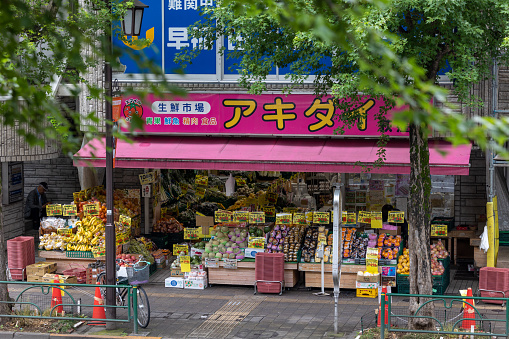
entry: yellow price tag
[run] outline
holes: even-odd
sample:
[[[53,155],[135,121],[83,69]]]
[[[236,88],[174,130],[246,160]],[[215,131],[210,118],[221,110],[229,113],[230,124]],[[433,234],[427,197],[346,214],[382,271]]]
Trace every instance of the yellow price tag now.
[[[313,223],[320,224],[329,224],[330,222],[330,213],[328,212],[314,212],[313,215]]]
[[[287,225],[292,223],[292,214],[288,213],[277,213],[276,216],[276,220],[275,224],[282,225]]]
[[[380,229],[383,227],[382,216],[382,212],[371,212],[371,228],[376,228]]]
[[[265,213],[263,212],[253,212],[249,213],[249,223],[255,224],[258,223],[265,223]]]
[[[183,253],[186,254],[190,253],[189,252],[188,246],[186,245],[173,244],[173,254],[175,255],[179,255]]]
[[[180,256],[180,260],[181,272],[190,272],[191,270],[191,268],[190,261],[191,263],[190,256],[185,255],[187,256]]]
[[[62,208],[63,212],[63,216],[77,216],[77,209],[76,205],[70,204],[68,205],[63,205]]]
[[[249,220],[249,212],[247,211],[235,211],[233,214],[233,222],[240,223],[247,223]]]
[[[224,211],[218,210],[219,211],[215,211],[215,222],[218,223],[226,223],[231,222],[232,218],[232,213],[228,211]]]

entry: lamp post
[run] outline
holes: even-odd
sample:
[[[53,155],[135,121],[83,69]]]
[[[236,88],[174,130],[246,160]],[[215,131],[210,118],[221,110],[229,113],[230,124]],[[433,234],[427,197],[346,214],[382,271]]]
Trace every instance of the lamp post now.
[[[112,111],[112,70],[110,62],[105,57],[105,94],[106,98],[105,117],[106,161],[106,199],[107,217],[105,229],[106,265],[106,281],[107,285],[116,285],[116,240],[114,220],[113,183],[113,143],[112,128],[113,124]],[[140,33],[144,8],[150,7],[137,0],[134,0],[134,6],[127,10],[126,15],[122,21],[122,27],[125,35],[130,36],[138,36]],[[107,53],[107,57],[113,57],[111,27],[107,27],[106,30],[104,52]],[[116,303],[115,288],[107,288],[106,293],[106,305],[114,306]],[[116,319],[116,309],[109,306],[106,310],[106,315],[107,319]],[[113,329],[116,327],[114,322],[107,322],[107,329]],[[108,0],[105,1],[111,13],[111,5]]]

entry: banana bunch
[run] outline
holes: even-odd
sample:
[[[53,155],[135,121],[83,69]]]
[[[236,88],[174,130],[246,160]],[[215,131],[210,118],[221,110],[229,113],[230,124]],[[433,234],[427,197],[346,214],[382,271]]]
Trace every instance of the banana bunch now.
[[[91,251],[93,247],[94,247],[104,242],[104,225],[101,219],[95,216],[88,216],[81,220],[76,223],[77,230],[76,234],[70,235],[67,241],[67,250],[74,251]]]

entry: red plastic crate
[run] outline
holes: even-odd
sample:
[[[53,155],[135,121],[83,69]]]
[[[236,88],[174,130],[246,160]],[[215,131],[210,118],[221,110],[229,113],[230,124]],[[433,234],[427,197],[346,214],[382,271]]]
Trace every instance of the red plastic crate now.
[[[282,293],[284,286],[284,253],[264,253],[260,252],[255,257],[255,293],[259,292],[264,293]]]
[[[484,267],[480,269],[479,276],[479,290],[482,297],[491,297],[500,298],[509,297],[509,269],[503,268]],[[500,304],[504,304],[504,301],[483,300],[484,302],[489,303]]]
[[[7,258],[8,266],[12,279],[17,280],[26,280],[26,273],[24,273],[24,270],[27,266],[35,263],[35,243],[33,237],[20,236],[9,240],[7,240]]]

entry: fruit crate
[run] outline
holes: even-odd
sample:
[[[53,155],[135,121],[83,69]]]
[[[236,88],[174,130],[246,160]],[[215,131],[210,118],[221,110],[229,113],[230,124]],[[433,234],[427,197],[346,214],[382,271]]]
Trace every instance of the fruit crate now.
[[[356,297],[372,298],[376,298],[378,295],[378,289],[374,288],[376,289],[357,288],[356,291]]]
[[[93,253],[92,251],[66,251],[66,257],[71,258],[94,258]]]
[[[431,222],[431,224],[442,224],[447,225],[447,230],[450,231],[455,228],[454,221],[455,221],[454,217],[435,217]]]
[[[450,280],[450,276],[448,272],[444,272],[444,274],[439,276],[433,276],[433,289],[437,291],[432,294],[439,295],[443,295],[448,287]],[[409,275],[401,274],[397,274],[396,279],[396,285],[399,293],[404,294],[410,294],[409,287]]]

